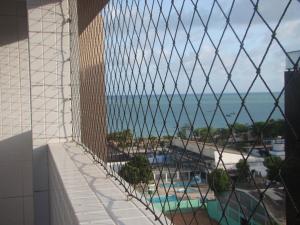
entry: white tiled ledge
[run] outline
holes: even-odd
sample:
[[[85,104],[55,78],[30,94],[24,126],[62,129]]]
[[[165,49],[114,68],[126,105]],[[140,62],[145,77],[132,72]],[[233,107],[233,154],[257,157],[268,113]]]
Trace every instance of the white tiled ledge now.
[[[114,224],[131,225],[136,225],[161,224],[154,220],[154,216],[149,211],[145,210],[145,206],[136,201],[126,201],[126,195],[121,188],[110,178],[106,178],[106,174],[102,167],[92,161],[88,153],[84,153],[82,148],[74,143],[62,143],[58,144],[49,144],[49,177],[50,199],[50,217],[51,225],[75,225],[79,224],[108,225]]]

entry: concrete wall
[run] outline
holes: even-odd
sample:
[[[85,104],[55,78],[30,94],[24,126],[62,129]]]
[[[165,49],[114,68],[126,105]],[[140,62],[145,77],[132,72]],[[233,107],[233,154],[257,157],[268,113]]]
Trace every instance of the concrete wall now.
[[[80,92],[81,132],[81,141],[101,159],[105,162],[107,161],[106,132],[106,107],[105,92],[104,69],[104,42],[103,38],[104,36],[102,15],[98,14],[87,26],[82,32],[79,37],[80,61]]]
[[[80,55],[79,52],[79,38],[78,25],[77,0],[69,0],[69,9],[71,22],[70,25],[70,44],[72,47],[70,50],[70,56],[71,72],[70,77],[71,75],[71,79],[72,111],[72,132],[73,140],[81,142],[81,131],[80,127],[81,123],[80,102],[80,95],[79,91],[80,87],[79,62]]]
[[[32,163],[32,151],[31,132],[25,132],[0,141],[0,181],[1,179],[0,188],[0,225],[34,225],[33,208],[33,194]]]
[[[28,26],[31,83],[32,123],[33,145],[34,190],[35,216],[35,224],[45,225],[49,224],[48,164],[47,153],[47,144],[50,143],[64,142],[71,139],[72,134],[71,113],[70,65],[70,45],[68,5],[68,0],[27,0],[28,16]]]
[[[72,128],[71,119],[71,99],[70,76],[70,45],[68,5],[68,0],[27,0],[28,12],[29,37],[31,81],[32,95],[32,110],[33,146],[41,146],[53,142],[63,142],[70,140]]]
[[[75,175],[72,163],[69,158],[65,153],[64,149],[54,147],[50,147],[50,150],[48,151],[49,163],[49,193],[51,205],[50,210],[51,225],[79,225],[74,209],[80,204],[72,206],[67,191],[68,188],[72,187],[80,190],[84,183],[78,179],[78,174]],[[72,180],[72,177],[77,181],[71,184],[70,183]],[[64,171],[66,168],[68,172]],[[68,175],[69,171],[71,174]]]
[[[30,85],[28,51],[27,9],[25,0],[1,0],[0,3],[0,182],[0,225],[34,225],[33,198],[32,151],[31,119],[30,110]]]
[[[71,66],[72,106],[73,130],[73,139],[84,144],[97,154],[101,159],[105,161],[106,157],[105,135],[106,131],[106,122],[104,80],[104,59],[103,22],[99,13],[106,4],[108,0],[92,0],[87,2],[86,0],[69,0],[71,21],[70,28],[71,38],[70,38],[72,47],[70,57],[72,68]]]
[[[17,134],[31,130],[30,101],[30,94],[29,87],[30,83],[29,78],[28,43],[27,31],[26,2],[18,0],[1,0],[0,5],[0,140],[5,139]]]
[[[69,9],[67,0],[1,0],[0,5],[0,142],[0,154],[1,158],[0,169],[0,210],[12,199],[11,206],[0,211],[0,224],[33,224],[33,216],[32,203],[34,200],[35,216],[35,224],[49,225],[48,174],[47,144],[54,142],[64,142],[72,138],[70,71],[70,40],[68,14]],[[31,189],[22,185],[25,181],[31,184]],[[25,208],[29,211],[30,219],[26,216]],[[15,198],[23,202],[16,202]]]

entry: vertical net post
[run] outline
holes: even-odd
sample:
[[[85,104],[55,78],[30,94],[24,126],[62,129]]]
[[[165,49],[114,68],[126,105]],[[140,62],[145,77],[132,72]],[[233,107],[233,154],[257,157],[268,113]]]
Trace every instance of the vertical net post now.
[[[283,167],[283,176],[286,186],[286,192],[287,196],[286,205],[286,212],[287,224],[299,224],[300,222],[299,207],[300,195],[298,183],[296,180],[299,180],[300,164],[299,166],[300,158],[300,103],[299,105],[300,99],[300,71],[294,70],[296,71],[289,71],[285,72],[285,101],[286,127],[286,149],[285,147],[287,163],[284,169]],[[292,123],[292,128],[288,125]]]

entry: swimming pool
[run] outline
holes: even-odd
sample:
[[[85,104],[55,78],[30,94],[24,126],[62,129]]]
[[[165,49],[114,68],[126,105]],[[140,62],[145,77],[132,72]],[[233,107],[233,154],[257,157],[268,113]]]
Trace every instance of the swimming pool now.
[[[196,189],[188,187],[188,189],[187,187],[185,191],[185,188],[176,188],[176,190],[175,188],[176,192],[181,193],[185,193],[183,192],[190,193],[196,193],[200,192]]]
[[[185,187],[189,186],[196,185],[200,184],[200,182],[193,181],[189,182],[185,181],[187,182],[174,182],[173,184],[169,183],[163,183],[158,186],[168,188],[173,187]]]
[[[155,196],[147,200],[152,203],[155,208],[163,212],[166,212],[178,209],[178,208],[182,209],[186,209],[188,210],[192,208],[196,209],[195,208],[203,207],[205,206],[201,203],[200,199],[185,200],[181,200],[177,199],[176,195],[173,195],[169,196]]]
[[[176,195],[173,195],[169,196],[156,196],[149,199],[148,200],[152,203],[160,203],[168,201],[170,202],[171,201],[177,201],[177,199]]]

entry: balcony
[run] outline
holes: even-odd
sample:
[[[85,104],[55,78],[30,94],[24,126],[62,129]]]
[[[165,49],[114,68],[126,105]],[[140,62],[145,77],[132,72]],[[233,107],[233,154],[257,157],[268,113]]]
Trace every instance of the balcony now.
[[[91,0],[1,0],[0,8],[0,225],[147,224],[174,225],[215,224],[227,225],[250,224],[299,224],[299,194],[297,185],[299,166],[299,95],[299,56],[300,4],[298,0],[255,1],[189,0],[185,1]]]

